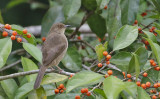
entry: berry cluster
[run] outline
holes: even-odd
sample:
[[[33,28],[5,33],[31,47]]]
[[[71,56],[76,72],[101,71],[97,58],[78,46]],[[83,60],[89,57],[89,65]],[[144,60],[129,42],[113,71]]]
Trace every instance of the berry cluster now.
[[[67,90],[66,89],[63,84],[60,84],[57,89],[54,90],[55,94],[62,93],[65,91],[63,90]]]
[[[88,91],[88,88],[82,88],[81,91],[82,94],[86,96],[90,96],[91,94],[92,93]],[[75,99],[80,99],[81,98],[78,94],[77,96],[76,94]]]

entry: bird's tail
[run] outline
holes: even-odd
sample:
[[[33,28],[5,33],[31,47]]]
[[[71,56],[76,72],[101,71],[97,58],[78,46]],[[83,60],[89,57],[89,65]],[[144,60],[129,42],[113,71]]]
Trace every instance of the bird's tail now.
[[[46,66],[41,66],[41,67],[38,73],[36,80],[34,84],[34,89],[38,89],[40,86],[40,84],[44,75],[47,68]]]

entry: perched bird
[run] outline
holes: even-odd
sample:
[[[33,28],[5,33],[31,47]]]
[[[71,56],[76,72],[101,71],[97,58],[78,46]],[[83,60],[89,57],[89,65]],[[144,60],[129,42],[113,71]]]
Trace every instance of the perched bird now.
[[[57,24],[53,24],[45,41],[42,47],[42,55],[43,57],[42,62],[42,66],[41,66],[37,77],[34,85],[34,89],[36,89],[40,87],[40,84],[47,68],[51,66],[58,66],[59,62],[61,61],[65,54],[67,50],[68,46],[68,42],[66,36],[64,35],[65,29],[70,25],[65,25],[61,23],[55,23]]]

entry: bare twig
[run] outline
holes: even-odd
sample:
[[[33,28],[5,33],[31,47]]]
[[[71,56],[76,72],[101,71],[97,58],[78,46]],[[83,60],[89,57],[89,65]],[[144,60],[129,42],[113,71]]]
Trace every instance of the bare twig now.
[[[10,54],[12,55],[17,54],[22,52],[26,52],[25,51],[24,49],[19,49],[14,51]]]
[[[143,28],[141,29],[143,30],[150,27],[154,22],[158,21],[159,20],[155,20]]]
[[[103,83],[101,81],[97,86],[93,87],[93,89],[89,91],[92,92],[97,88],[101,86],[100,85]]]

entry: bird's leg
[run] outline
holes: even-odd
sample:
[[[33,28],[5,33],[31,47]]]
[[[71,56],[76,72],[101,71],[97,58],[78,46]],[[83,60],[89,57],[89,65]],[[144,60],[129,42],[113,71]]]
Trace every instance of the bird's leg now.
[[[56,70],[51,66],[50,69],[52,70]]]
[[[62,69],[57,65],[56,66],[58,69],[60,74],[62,71]]]

